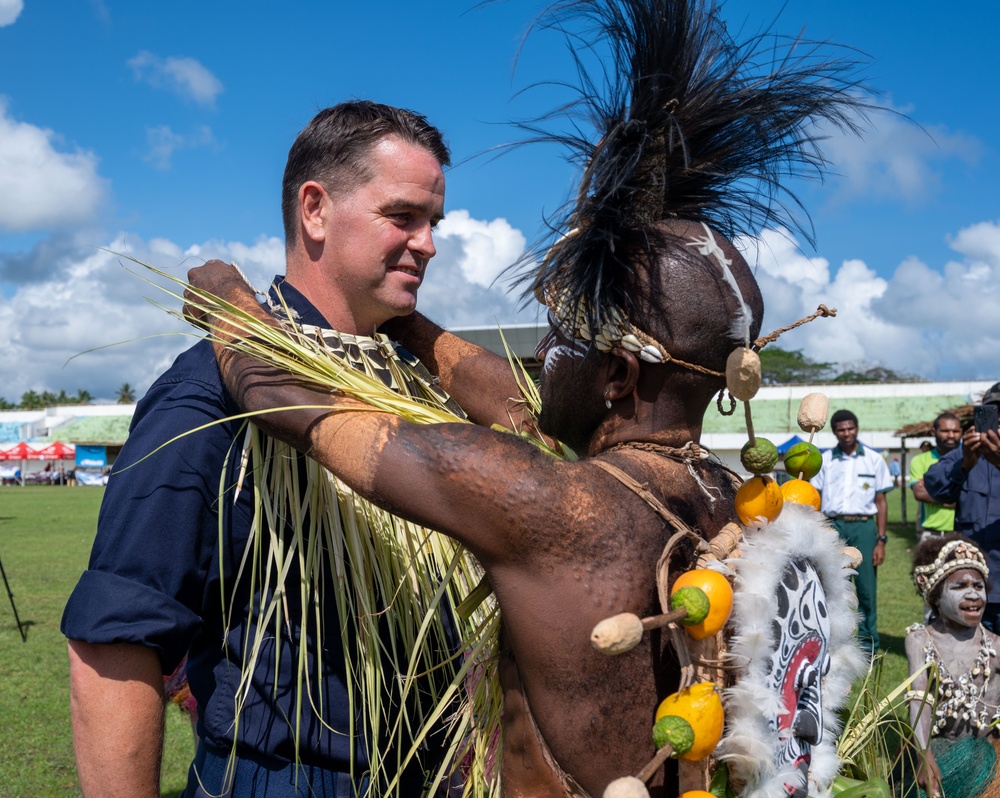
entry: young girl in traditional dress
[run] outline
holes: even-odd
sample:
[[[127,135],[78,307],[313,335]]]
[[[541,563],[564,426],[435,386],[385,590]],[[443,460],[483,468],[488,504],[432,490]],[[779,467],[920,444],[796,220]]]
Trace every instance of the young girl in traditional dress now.
[[[989,573],[983,553],[965,536],[953,534],[925,539],[914,550],[912,576],[918,591],[931,611],[929,623],[909,626],[905,643],[910,675],[918,674],[908,694],[911,721],[918,743],[920,759],[917,782],[931,796],[974,798],[978,796],[1000,796],[1000,788],[992,785],[996,772],[997,721],[1000,716],[1000,676],[995,673],[1000,639],[981,625]]]

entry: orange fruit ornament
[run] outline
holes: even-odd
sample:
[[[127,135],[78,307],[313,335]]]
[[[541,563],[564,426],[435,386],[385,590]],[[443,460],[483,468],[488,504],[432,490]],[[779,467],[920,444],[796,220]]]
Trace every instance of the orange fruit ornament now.
[[[690,790],[682,794],[679,798],[718,798],[714,794],[703,790]]]
[[[716,686],[713,682],[702,682],[673,694],[663,700],[657,710],[655,720],[670,715],[679,716],[689,723],[694,733],[694,741],[690,749],[679,757],[684,760],[697,761],[706,757],[714,750],[722,736],[724,721],[722,702]]]
[[[749,479],[741,485],[737,492],[734,503],[737,514],[743,524],[748,525],[758,518],[762,517],[769,521],[775,520],[780,513],[784,501],[781,490],[775,480],[766,476],[756,476]]]
[[[821,507],[821,497],[817,489],[805,480],[793,479],[783,483],[780,487],[784,502],[789,503],[794,503],[809,506],[819,511]]]
[[[730,616],[733,604],[733,590],[728,580],[719,572],[707,569],[693,569],[680,575],[671,586],[671,597],[680,590],[687,587],[696,587],[702,590],[708,598],[709,606],[708,612],[703,620],[697,624],[685,625],[685,629],[694,639],[699,640],[715,635],[724,627]]]

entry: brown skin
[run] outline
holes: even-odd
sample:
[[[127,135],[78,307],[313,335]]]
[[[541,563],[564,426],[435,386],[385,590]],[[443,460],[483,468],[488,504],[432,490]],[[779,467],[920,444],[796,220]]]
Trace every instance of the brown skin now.
[[[967,672],[980,650],[980,625],[985,607],[986,589],[985,581],[979,571],[970,568],[958,570],[948,575],[932,607],[938,615],[925,629],[952,674]],[[917,773],[917,782],[932,798],[938,798],[942,795],[940,770],[928,745],[932,718],[932,704],[915,699],[910,701],[910,717],[920,748],[920,760]],[[925,656],[923,644],[910,634],[905,641],[910,676],[916,675],[911,689],[920,692],[928,690],[928,673],[924,670]],[[971,587],[980,595],[975,599],[966,599],[956,603],[962,617],[958,619],[948,617],[950,613],[941,611],[941,598],[945,591],[969,592]],[[995,680],[991,680],[982,699],[993,707],[1000,701],[1000,687]],[[988,636],[994,646],[1000,645],[1000,638],[983,628],[982,633]]]
[[[958,445],[962,438],[961,423],[956,419],[943,418],[937,421],[934,428],[936,447],[942,456],[955,449]],[[927,492],[922,478],[913,483],[911,487],[914,496],[918,501],[937,504]],[[943,505],[952,507],[955,505]]]
[[[636,649],[614,659],[593,651],[588,639],[595,623],[625,610],[643,616],[656,613],[655,566],[673,529],[665,526],[644,501],[586,458],[611,462],[642,483],[692,527],[709,537],[734,518],[732,485],[722,469],[709,463],[699,467],[704,480],[722,491],[712,510],[685,466],[649,452],[607,449],[622,441],[646,440],[677,447],[700,437],[700,414],[666,389],[677,375],[675,366],[647,367],[625,350],[614,350],[609,357],[590,355],[584,363],[567,359],[546,375],[554,390],[567,389],[575,398],[566,427],[579,432],[589,429],[597,407],[600,418],[586,439],[585,458],[576,463],[555,460],[517,437],[468,424],[416,426],[390,415],[353,411],[359,406],[351,400],[313,394],[274,369],[216,345],[226,384],[246,410],[327,402],[335,412],[303,409],[259,417],[263,429],[308,453],[367,498],[405,518],[446,533],[468,546],[485,567],[504,616],[500,672],[505,701],[502,777],[506,796],[557,797],[565,794],[554,769],[546,761],[526,708],[555,760],[590,795],[599,795],[613,778],[637,773],[652,757],[651,725],[657,703],[677,687],[678,673],[663,633],[647,634]],[[219,262],[212,262],[188,275],[193,284],[259,315],[264,315],[240,279]],[[652,778],[652,795],[677,796],[673,763]]]
[[[846,454],[851,455],[856,451],[858,444],[857,438],[858,428],[854,421],[847,420],[839,422],[834,426],[833,431],[838,440],[838,446]],[[877,535],[885,537],[887,526],[887,501],[884,493],[879,493],[875,495]],[[877,567],[884,563],[885,555],[885,544],[879,539],[872,552],[872,564]]]

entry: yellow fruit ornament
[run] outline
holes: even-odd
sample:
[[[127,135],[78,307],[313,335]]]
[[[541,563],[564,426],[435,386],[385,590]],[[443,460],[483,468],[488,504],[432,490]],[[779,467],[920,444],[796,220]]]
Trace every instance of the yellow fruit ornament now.
[[[697,761],[706,757],[714,750],[722,736],[724,721],[722,702],[716,686],[713,682],[701,682],[671,695],[663,700],[657,710],[655,720],[671,715],[683,718],[692,728],[694,735],[693,745],[679,758],[690,761]]]
[[[674,604],[673,598],[683,589],[694,587],[703,591],[708,600],[709,606],[708,611],[703,620],[698,623],[684,626],[686,630],[696,641],[715,635],[724,627],[731,613],[733,604],[733,590],[727,579],[719,572],[707,569],[693,569],[682,574],[676,579],[671,587],[671,608]]]
[[[818,491],[809,482],[799,479],[793,479],[785,482],[780,486],[781,492],[785,503],[794,503],[809,506],[818,511],[821,509],[821,497]]]
[[[780,513],[783,503],[783,496],[780,488],[774,479],[764,476],[756,476],[749,479],[741,485],[737,492],[734,503],[737,514],[743,524],[748,525],[754,522],[757,518],[762,517],[769,521],[775,520]]]
[[[718,798],[714,794],[703,790],[690,790],[692,791],[687,791],[680,796],[680,798]]]

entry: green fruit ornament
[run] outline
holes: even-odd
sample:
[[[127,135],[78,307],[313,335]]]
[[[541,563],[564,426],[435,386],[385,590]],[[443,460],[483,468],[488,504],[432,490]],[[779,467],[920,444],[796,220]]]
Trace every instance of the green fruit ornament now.
[[[682,755],[692,748],[694,741],[694,731],[689,722],[680,716],[668,715],[657,720],[653,728],[653,740],[657,750],[670,743],[677,755]]]
[[[773,470],[778,460],[778,453],[774,444],[767,439],[758,437],[753,445],[748,441],[741,450],[741,463],[748,472],[758,475],[768,474]]]
[[[810,480],[818,474],[822,466],[822,454],[816,446],[807,442],[800,442],[791,447],[786,453],[784,459],[785,470],[791,476],[798,477],[801,472],[801,479]]]
[[[708,615],[710,608],[710,601],[705,591],[698,587],[688,586],[676,590],[670,597],[670,610],[676,610],[683,606],[688,613],[680,622],[685,625],[693,625],[701,623]]]

